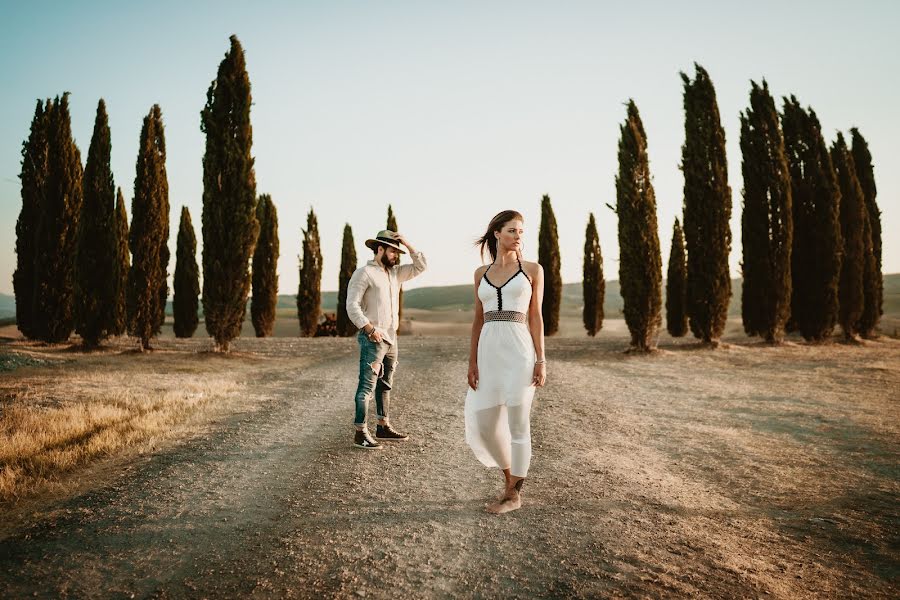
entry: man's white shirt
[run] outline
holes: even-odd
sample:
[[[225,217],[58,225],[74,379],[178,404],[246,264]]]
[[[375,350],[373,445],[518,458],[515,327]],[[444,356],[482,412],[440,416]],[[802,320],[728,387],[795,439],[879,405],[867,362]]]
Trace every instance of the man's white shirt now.
[[[399,265],[388,269],[374,260],[369,261],[353,273],[348,285],[346,307],[349,318],[359,330],[371,323],[387,343],[394,344],[399,323],[399,293],[401,284],[421,274],[427,267],[423,252],[409,253],[412,264]]]

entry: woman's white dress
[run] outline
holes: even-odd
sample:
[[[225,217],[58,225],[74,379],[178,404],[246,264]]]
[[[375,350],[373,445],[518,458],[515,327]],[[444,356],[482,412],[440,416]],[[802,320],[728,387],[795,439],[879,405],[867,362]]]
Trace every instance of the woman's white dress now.
[[[536,357],[533,341],[525,319],[527,315],[532,293],[531,281],[521,269],[506,282],[489,281],[490,268],[478,284],[478,296],[482,304],[486,319],[481,331],[477,351],[479,378],[477,390],[468,389],[465,404],[465,422],[466,440],[477,458],[488,468],[510,468],[513,476],[525,477],[530,463],[531,450],[530,431],[530,411],[535,389],[532,383]]]

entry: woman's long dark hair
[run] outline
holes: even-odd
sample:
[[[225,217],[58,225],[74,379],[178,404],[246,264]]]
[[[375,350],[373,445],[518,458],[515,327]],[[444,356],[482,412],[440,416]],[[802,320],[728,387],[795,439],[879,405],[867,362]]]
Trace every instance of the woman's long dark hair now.
[[[480,255],[483,261],[485,246],[488,249],[492,263],[497,259],[497,239],[494,235],[495,232],[500,231],[507,222],[514,220],[525,221],[519,212],[512,210],[504,210],[493,217],[488,225],[487,230],[484,235],[476,240],[475,245],[480,247]]]

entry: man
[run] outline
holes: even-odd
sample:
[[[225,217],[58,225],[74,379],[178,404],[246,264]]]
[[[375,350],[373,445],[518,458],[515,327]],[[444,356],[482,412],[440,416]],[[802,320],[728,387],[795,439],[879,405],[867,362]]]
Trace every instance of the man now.
[[[393,429],[389,421],[389,398],[398,355],[397,342],[397,331],[399,324],[399,291],[402,283],[419,275],[426,269],[425,257],[421,252],[417,252],[401,234],[388,230],[381,230],[375,238],[366,240],[364,244],[374,252],[374,258],[355,271],[348,284],[346,307],[349,319],[359,328],[360,359],[359,382],[355,397],[355,431],[354,446],[363,449],[381,449],[381,445],[378,441],[405,441],[409,436]],[[374,441],[367,430],[368,403],[374,392],[378,422]],[[397,266],[401,255],[405,254],[400,245],[407,247],[412,259],[412,265]]]

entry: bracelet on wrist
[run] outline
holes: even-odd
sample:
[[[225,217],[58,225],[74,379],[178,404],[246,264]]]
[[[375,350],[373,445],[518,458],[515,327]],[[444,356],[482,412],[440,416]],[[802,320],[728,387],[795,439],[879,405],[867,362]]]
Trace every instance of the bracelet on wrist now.
[[[536,364],[545,364],[546,362],[545,358],[540,360],[536,360],[535,363]]]

